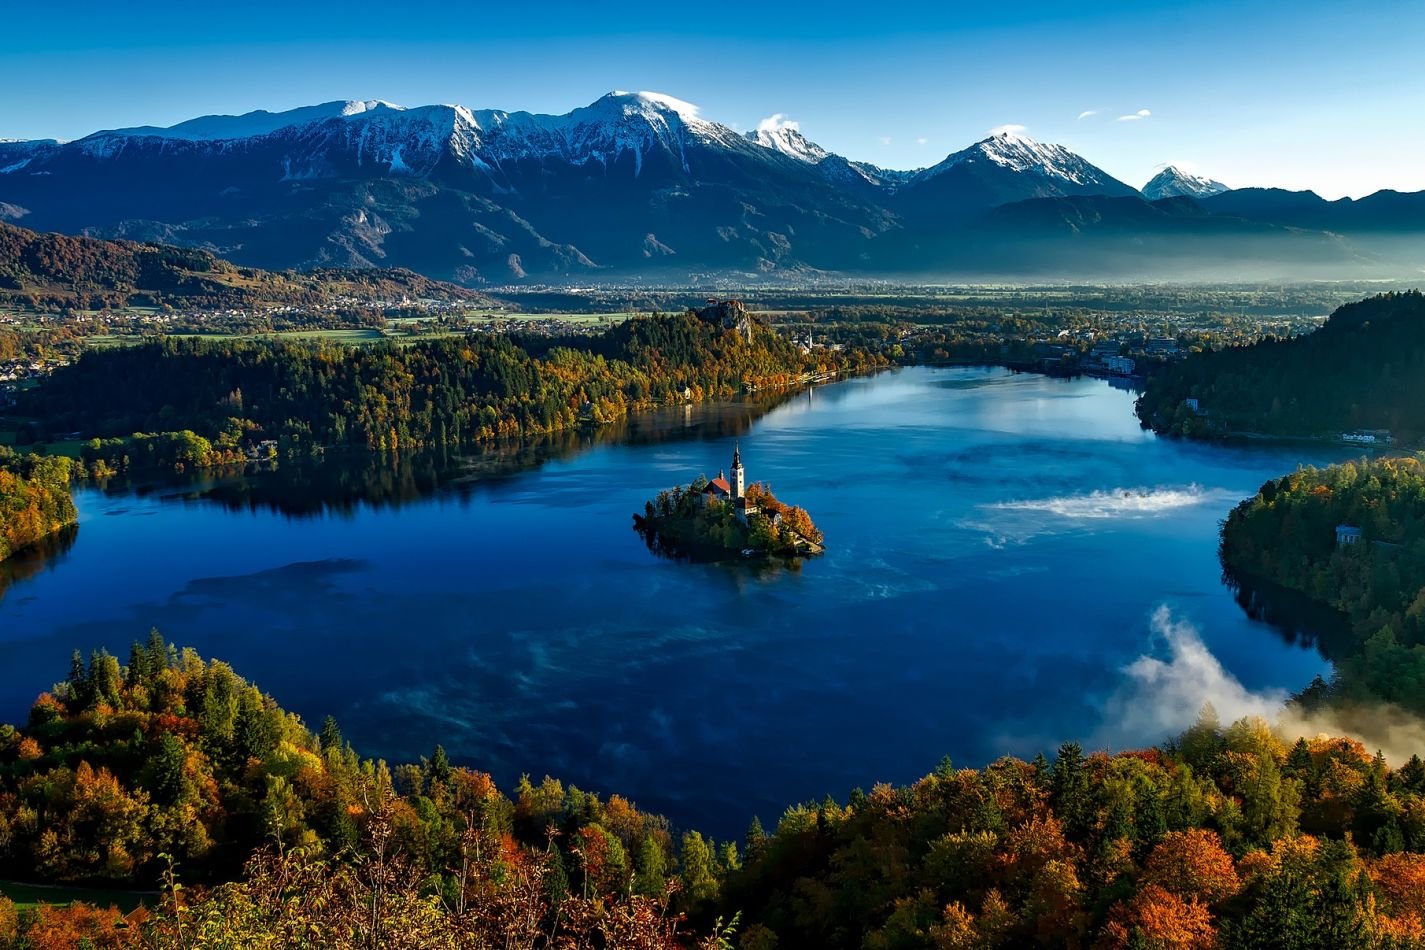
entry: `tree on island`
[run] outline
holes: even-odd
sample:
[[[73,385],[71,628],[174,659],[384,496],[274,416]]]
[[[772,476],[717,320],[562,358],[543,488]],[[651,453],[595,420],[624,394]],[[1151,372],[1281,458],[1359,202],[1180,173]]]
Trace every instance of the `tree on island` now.
[[[781,502],[764,483],[751,483],[739,497],[727,494],[732,488],[723,477],[713,481],[701,476],[687,487],[679,486],[661,492],[644,504],[643,514],[634,516],[635,527],[655,551],[698,559],[710,559],[755,554],[795,557],[819,554],[824,537],[804,509]]]

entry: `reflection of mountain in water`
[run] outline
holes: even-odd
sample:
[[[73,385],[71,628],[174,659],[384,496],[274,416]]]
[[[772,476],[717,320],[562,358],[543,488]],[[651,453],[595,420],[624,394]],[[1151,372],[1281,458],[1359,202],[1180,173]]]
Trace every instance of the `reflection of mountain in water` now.
[[[10,557],[0,562],[0,602],[4,599],[6,593],[12,584],[25,580],[53,567],[65,556],[72,547],[78,534],[78,525],[71,525],[42,539],[38,542],[15,553]]]
[[[1223,581],[1232,592],[1237,603],[1249,617],[1272,627],[1285,642],[1315,649],[1327,660],[1333,660],[1348,647],[1351,635],[1349,620],[1341,611],[1308,597],[1302,593],[1267,580],[1237,573],[1224,569]]]
[[[185,480],[112,478],[103,486],[107,492],[159,493],[184,500],[212,502],[234,510],[268,509],[292,517],[312,517],[328,513],[349,514],[364,506],[395,508],[441,491],[470,492],[479,482],[506,477],[607,444],[655,444],[664,442],[725,439],[745,434],[757,419],[796,394],[787,390],[730,403],[687,405],[634,414],[618,422],[598,427],[485,446],[468,453],[446,447],[407,453],[376,453],[357,451],[329,451],[322,460],[282,461],[272,468],[238,468],[203,473]]]

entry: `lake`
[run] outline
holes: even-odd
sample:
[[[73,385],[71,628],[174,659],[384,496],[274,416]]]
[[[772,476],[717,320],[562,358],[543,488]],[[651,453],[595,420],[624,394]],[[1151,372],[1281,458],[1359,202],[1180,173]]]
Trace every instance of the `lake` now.
[[[913,369],[855,379],[764,404],[681,408],[638,418],[611,432],[438,462],[360,458],[199,483],[80,490],[81,524],[72,545],[20,570],[0,602],[0,720],[21,719],[34,695],[67,672],[71,650],[106,646],[121,657],[154,626],[171,640],[225,660],[315,726],[332,713],[359,752],[409,762],[442,743],[455,761],[489,771],[508,789],[523,771],[630,797],[646,808],[719,835],[739,834],[755,813],[770,825],[789,803],[922,776],[944,756],[976,766],[1003,754],[1031,756],[1072,738],[1094,747],[1154,743],[1188,723],[1203,695],[1280,694],[1327,670],[1321,656],[1247,617],[1222,583],[1215,550],[1218,524],[1235,502],[1304,461],[1332,461],[1330,448],[1224,447],[1169,441],[1139,429],[1130,393],[1097,379],[1064,380],[991,369]],[[630,518],[656,491],[727,466],[738,442],[749,479],[767,481],[783,500],[806,507],[825,534],[829,553],[793,569],[673,562],[650,554]]]

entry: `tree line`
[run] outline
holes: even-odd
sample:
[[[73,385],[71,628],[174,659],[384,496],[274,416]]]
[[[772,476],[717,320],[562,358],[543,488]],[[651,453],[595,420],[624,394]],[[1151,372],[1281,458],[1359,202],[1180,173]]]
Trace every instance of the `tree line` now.
[[[271,440],[286,454],[328,446],[357,446],[375,450],[402,450],[541,434],[621,419],[628,411],[686,399],[727,398],[748,390],[793,383],[809,374],[876,366],[876,358],[863,352],[806,354],[761,324],[749,338],[691,314],[634,318],[598,336],[553,341],[476,333],[400,346],[390,343],[351,347],[322,342],[166,339],[134,347],[87,351],[74,364],[57,369],[43,386],[25,395],[21,409],[36,419],[22,431],[22,438],[41,440],[69,430],[104,439],[187,430],[212,442],[235,430],[246,444]]]
[[[600,796],[547,778],[502,792],[486,774],[452,763],[439,746],[417,763],[394,765],[360,756],[330,718],[316,733],[225,665],[177,648],[155,633],[131,650],[126,664],[102,651],[74,659],[68,677],[37,699],[24,726],[0,728],[0,875],[33,879],[158,885],[164,896],[154,907],[131,915],[85,907],[19,911],[0,898],[0,946],[229,946],[672,947],[768,948],[1173,947],[1391,948],[1425,946],[1425,765],[1417,756],[1395,768],[1351,739],[1291,739],[1250,718],[1224,726],[1208,707],[1193,728],[1158,748],[1108,754],[1065,743],[1052,760],[1004,758],[980,769],[955,768],[948,760],[914,783],[790,806],[770,830],[754,819],[742,842],[717,842],[641,811],[621,795]]]
[[[1340,703],[1364,703],[1383,700],[1425,715],[1425,454],[1398,458],[1364,459],[1323,468],[1306,468],[1264,484],[1255,496],[1240,503],[1227,518],[1222,531],[1221,556],[1225,567],[1234,574],[1269,580],[1343,612],[1346,630],[1325,643],[1337,673],[1328,691],[1314,690],[1315,699]],[[1338,544],[1336,526],[1360,529],[1359,542]]]
[[[1167,364],[1151,372],[1136,406],[1140,418],[1158,432],[1194,437],[1209,437],[1239,432],[1292,436],[1330,436],[1356,429],[1388,429],[1398,438],[1415,439],[1425,435],[1425,294],[1412,291],[1381,295],[1339,307],[1319,330],[1299,337],[1194,354],[1180,362]],[[1187,400],[1196,399],[1196,410]]]

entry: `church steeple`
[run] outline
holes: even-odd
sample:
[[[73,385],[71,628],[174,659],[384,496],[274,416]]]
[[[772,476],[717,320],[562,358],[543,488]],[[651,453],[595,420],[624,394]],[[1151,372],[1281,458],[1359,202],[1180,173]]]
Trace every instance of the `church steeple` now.
[[[734,452],[730,476],[732,495],[734,499],[743,498],[745,490],[745,474],[740,455],[740,444],[736,444]]]

